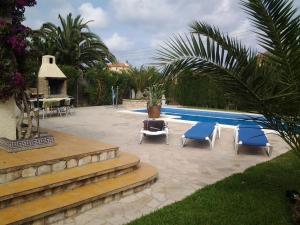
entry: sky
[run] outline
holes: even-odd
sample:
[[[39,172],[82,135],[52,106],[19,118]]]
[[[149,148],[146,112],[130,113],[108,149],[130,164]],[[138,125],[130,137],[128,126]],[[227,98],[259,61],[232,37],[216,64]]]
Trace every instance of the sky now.
[[[195,20],[204,22],[216,26],[233,37],[236,37],[249,46],[258,48],[252,26],[245,13],[241,8],[239,0],[50,0],[37,0],[37,6],[26,9],[26,17],[25,24],[33,29],[38,29],[44,22],[50,22],[59,25],[58,16],[60,14],[65,17],[69,12],[75,16],[80,15],[87,21],[92,20],[89,24],[90,30],[99,36],[117,58],[119,62],[128,62],[132,65],[137,67],[153,63],[153,58],[157,49],[172,36],[176,34],[189,33],[189,25]],[[294,0],[295,6],[300,8],[300,0]]]

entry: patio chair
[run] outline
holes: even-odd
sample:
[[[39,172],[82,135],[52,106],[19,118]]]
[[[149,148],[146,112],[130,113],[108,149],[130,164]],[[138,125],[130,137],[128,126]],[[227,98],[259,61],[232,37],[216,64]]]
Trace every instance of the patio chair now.
[[[58,111],[61,116],[64,112],[66,117],[69,113],[70,115],[70,99],[66,98],[67,99],[63,99],[59,101],[59,106]]]
[[[75,113],[75,109],[74,111],[75,107],[75,99],[71,96],[68,97],[70,101],[69,102],[69,114],[72,115],[70,114]]]
[[[48,114],[51,110],[51,106],[50,102],[45,101],[41,102],[43,103],[42,106],[42,115],[44,120],[45,118],[45,116],[46,118]]]
[[[50,111],[54,112],[52,113],[56,112],[56,115],[62,116],[61,111],[61,104],[65,104],[62,102],[65,100],[58,100],[60,101],[54,100],[56,101],[51,101],[51,104]]]
[[[65,110],[66,113],[66,117],[68,114],[71,115],[71,100],[73,99],[68,98],[66,100],[65,98],[64,107],[66,111]]]
[[[196,124],[182,135],[182,147],[184,147],[186,143],[187,139],[198,141],[208,141],[210,145],[210,149],[212,149],[214,146],[215,141],[217,133],[218,133],[218,137],[220,138],[220,126],[216,123],[198,123]]]
[[[268,156],[270,157],[272,152],[272,147],[269,142],[264,132],[263,131],[261,126],[257,125],[246,125],[242,126],[240,125],[236,127],[235,136],[235,148],[237,152],[238,155],[239,153],[239,146],[244,145],[242,146],[246,146],[258,148],[263,148],[265,149]]]
[[[166,139],[166,144],[168,144],[168,128],[167,123],[163,120],[144,120],[143,123],[144,126],[143,127],[140,131],[140,145],[142,142],[144,137],[148,135],[151,136],[158,136],[165,135]]]

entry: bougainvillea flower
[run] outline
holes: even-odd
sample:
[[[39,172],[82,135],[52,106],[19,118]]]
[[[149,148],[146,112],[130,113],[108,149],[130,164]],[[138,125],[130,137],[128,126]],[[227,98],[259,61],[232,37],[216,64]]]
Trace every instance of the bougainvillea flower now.
[[[14,35],[10,37],[7,40],[7,44],[12,48],[15,53],[19,55],[24,53],[25,51],[26,46],[26,42],[23,37],[17,36],[18,35]]]
[[[32,6],[36,4],[36,1],[34,0],[16,0],[15,3],[17,7],[19,7]]]
[[[15,72],[12,76],[12,85],[16,87],[23,87],[25,86],[25,82],[24,78],[22,74],[18,72]]]

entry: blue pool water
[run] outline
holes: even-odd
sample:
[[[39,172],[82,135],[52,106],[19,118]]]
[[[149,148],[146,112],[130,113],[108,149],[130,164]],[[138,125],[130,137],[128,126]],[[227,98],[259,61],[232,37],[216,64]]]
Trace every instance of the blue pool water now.
[[[177,116],[179,120],[184,120],[202,122],[216,122],[220,124],[231,125],[255,125],[257,120],[264,120],[264,117],[262,116],[246,114],[231,113],[225,112],[206,111],[204,110],[195,110],[176,108],[169,108],[165,107],[161,109],[161,114],[173,116]],[[147,111],[146,109],[142,109],[140,110],[133,110],[136,112],[141,112],[146,113]]]

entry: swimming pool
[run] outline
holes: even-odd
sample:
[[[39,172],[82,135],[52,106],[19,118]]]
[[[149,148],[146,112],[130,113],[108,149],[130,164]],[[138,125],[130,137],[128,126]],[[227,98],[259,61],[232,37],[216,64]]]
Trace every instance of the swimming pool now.
[[[264,117],[260,115],[252,114],[248,114],[223,112],[203,110],[187,109],[179,108],[163,107],[161,110],[161,114],[166,115],[172,116],[176,116],[176,119],[189,121],[204,122],[216,122],[220,124],[237,126],[235,125],[251,125],[258,124],[254,121],[260,120],[264,120]],[[148,111],[145,109],[141,109],[139,110],[133,110],[136,112],[140,112],[145,113]]]

